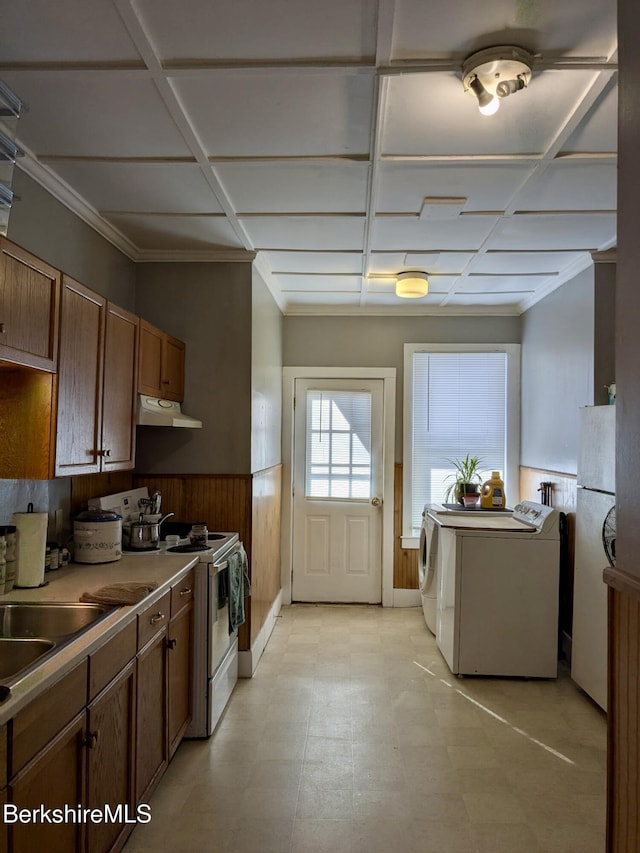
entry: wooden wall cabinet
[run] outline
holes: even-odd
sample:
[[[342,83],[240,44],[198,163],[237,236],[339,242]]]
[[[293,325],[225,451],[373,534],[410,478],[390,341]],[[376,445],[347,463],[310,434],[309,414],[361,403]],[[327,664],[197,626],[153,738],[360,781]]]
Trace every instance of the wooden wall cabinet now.
[[[182,402],[184,397],[185,343],[169,335],[142,319],[140,319],[140,349],[138,379],[138,391],[142,394]]]
[[[63,276],[61,308],[55,468],[55,476],[87,474],[116,470],[125,470],[134,468],[135,442],[135,370],[138,341],[138,317],[110,303],[94,292],[67,276]]]
[[[48,371],[55,372],[57,366],[58,344],[58,316],[61,276],[60,272],[4,238],[0,238],[0,360]]]

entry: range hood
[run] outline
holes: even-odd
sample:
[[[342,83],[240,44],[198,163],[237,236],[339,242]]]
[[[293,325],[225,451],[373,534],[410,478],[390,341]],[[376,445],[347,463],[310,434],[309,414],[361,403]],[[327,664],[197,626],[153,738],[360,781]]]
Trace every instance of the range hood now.
[[[202,422],[182,413],[180,403],[139,394],[136,425],[141,425],[188,428],[202,428]]]

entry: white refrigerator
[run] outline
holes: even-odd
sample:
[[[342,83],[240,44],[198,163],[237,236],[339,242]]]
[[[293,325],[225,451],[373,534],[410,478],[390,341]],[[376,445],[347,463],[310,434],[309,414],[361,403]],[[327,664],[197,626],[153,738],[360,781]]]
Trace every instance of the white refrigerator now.
[[[610,564],[603,538],[603,529],[609,512],[615,505],[615,405],[580,408],[576,519],[571,676],[600,707],[607,709],[607,587],[603,580],[603,570]]]

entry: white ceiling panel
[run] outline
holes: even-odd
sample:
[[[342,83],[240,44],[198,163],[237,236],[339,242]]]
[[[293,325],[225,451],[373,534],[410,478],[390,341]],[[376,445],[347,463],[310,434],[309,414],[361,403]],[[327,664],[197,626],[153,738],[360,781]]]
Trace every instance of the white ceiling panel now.
[[[422,56],[447,57],[453,54],[462,58],[480,49],[497,44],[519,44],[531,51],[566,55],[599,56],[609,53],[616,40],[615,3],[603,3],[598,0],[566,0],[562,4],[552,0],[524,0],[517,2],[510,0],[493,0],[479,8],[477,0],[458,0],[438,5],[435,15],[432,5],[421,0],[396,0],[396,13],[394,33],[394,57],[404,59]]]
[[[322,296],[322,305],[325,307],[339,307],[350,306],[357,307],[360,303],[360,293],[339,293],[326,291],[321,294],[305,291],[290,292],[286,294],[285,300],[288,307],[293,306],[307,306],[312,308],[318,305],[319,296]]]
[[[582,258],[583,252],[529,252],[507,251],[491,251],[484,254],[477,254],[468,269],[474,273],[497,274],[519,274],[527,275],[536,273],[549,275],[556,271],[577,263]]]
[[[167,112],[153,82],[138,75],[120,74],[96,74],[84,75],[77,73],[67,75],[40,73],[2,72],[2,78],[30,107],[19,120],[19,139],[37,155],[95,156],[104,157],[159,157],[184,156],[190,153],[172,118]]]
[[[615,210],[617,202],[617,164],[611,163],[585,162],[581,160],[567,160],[562,158],[553,162],[541,175],[530,181],[518,197],[518,210],[544,210],[548,211],[563,210]]]
[[[383,162],[380,167],[376,202],[378,211],[391,212],[419,212],[425,197],[463,197],[467,199],[464,210],[503,211],[528,174],[534,169],[534,164],[511,163],[481,166],[470,163],[456,165]]]
[[[54,164],[58,173],[98,210],[109,211],[194,213],[220,213],[222,209],[198,165],[190,164],[98,162],[66,161]]]
[[[368,163],[337,162],[286,163],[260,162],[248,163],[217,163],[213,168],[236,210],[246,212],[364,212],[366,208],[367,181],[369,168]]]
[[[502,249],[515,247],[526,250],[543,246],[551,250],[564,248],[594,250],[608,248],[616,233],[615,215],[597,214],[537,215],[516,216],[502,220],[497,227],[487,244],[489,248]]]
[[[224,217],[187,216],[181,217],[168,215],[164,216],[136,216],[119,214],[107,216],[107,219],[143,250],[152,250],[164,245],[164,252],[189,250],[212,251],[222,249],[240,249],[244,248]]]
[[[373,248],[382,251],[397,250],[414,251],[420,247],[424,249],[460,250],[478,248],[486,238],[496,223],[496,217],[479,215],[475,216],[460,217],[453,221],[424,221],[408,217],[376,217],[374,224]]]
[[[366,305],[371,307],[382,306],[402,310],[402,313],[424,313],[424,308],[435,308],[442,304],[444,296],[442,293],[429,292],[427,296],[414,299],[409,299],[398,297],[393,290],[386,292],[371,292],[367,294],[366,301]]]
[[[329,292],[360,292],[361,288],[362,278],[360,274],[346,275],[329,275],[325,273],[316,275],[293,274],[280,274],[278,277],[282,291],[286,293],[290,291]]]
[[[335,249],[363,249],[364,217],[292,217],[282,216],[266,217],[258,216],[243,219],[242,223],[249,235],[254,248],[259,249],[271,247],[282,249],[307,249],[312,250]]]
[[[173,81],[176,93],[208,156],[321,155],[368,154],[373,98],[373,75],[340,73],[296,74],[265,70],[260,76],[255,73],[178,78]]]
[[[347,252],[275,252],[269,251],[262,253],[271,269],[275,273],[282,272],[299,273],[307,272],[312,273],[316,272],[335,273],[360,273],[362,269],[362,255],[359,251]]]
[[[602,95],[595,105],[593,110],[586,119],[572,135],[563,147],[565,152],[617,152],[618,94],[615,78],[608,88]]]
[[[492,276],[477,276],[473,275],[460,280],[455,293],[507,293],[518,292],[529,293],[549,282],[547,276],[526,276],[522,275]]]
[[[562,117],[572,110],[593,79],[593,72],[573,71],[562,74],[546,71],[534,75],[528,88],[503,101],[497,115],[488,117],[480,114],[474,94],[463,90],[461,74],[432,72],[395,76],[388,81],[389,91],[388,119],[382,137],[382,154],[445,155],[533,154],[543,152],[551,142],[562,122]]]
[[[194,60],[281,59],[334,58],[357,59],[374,56],[376,44],[376,4],[368,0],[325,0],[321,3],[295,2],[288,0],[271,0],[267,3],[241,0],[186,0],[138,0],[137,7],[161,58],[165,60],[185,59]]]
[[[475,256],[471,253],[459,252],[438,252],[436,253],[406,253],[404,260],[404,266],[415,268],[422,268],[432,272],[443,273],[451,273],[460,274]]]
[[[512,293],[484,293],[480,294],[468,293],[457,293],[449,296],[445,300],[447,307],[451,306],[468,307],[508,307],[512,309],[513,313],[517,313],[518,307],[524,295],[527,295],[520,292]]]
[[[0,38],[0,52],[2,63],[85,62],[107,61],[112,62],[140,61],[140,56],[118,13],[115,3],[98,0],[30,0],[26,2],[2,2],[2,34]]]

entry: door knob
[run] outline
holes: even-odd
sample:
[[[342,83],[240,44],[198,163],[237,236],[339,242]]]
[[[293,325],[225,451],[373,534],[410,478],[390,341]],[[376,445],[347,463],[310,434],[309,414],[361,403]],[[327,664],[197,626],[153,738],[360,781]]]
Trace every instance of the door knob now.
[[[377,497],[373,497],[371,500],[371,504],[375,507],[377,507],[381,505],[381,499]]]

